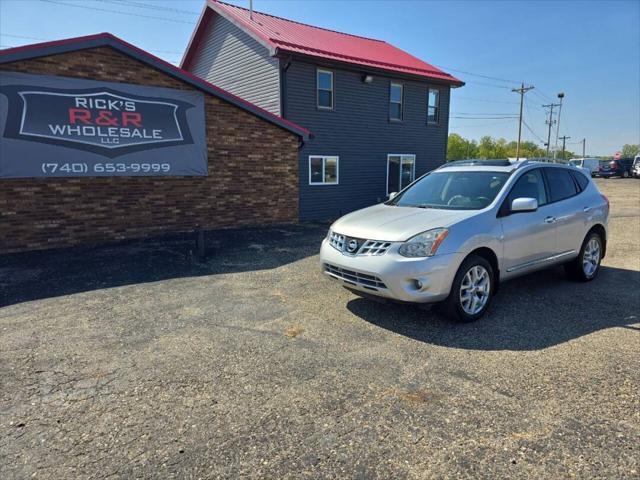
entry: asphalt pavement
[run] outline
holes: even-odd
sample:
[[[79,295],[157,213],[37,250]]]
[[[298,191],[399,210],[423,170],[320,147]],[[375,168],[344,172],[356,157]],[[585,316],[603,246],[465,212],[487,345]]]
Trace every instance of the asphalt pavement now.
[[[0,256],[0,478],[379,478],[383,479],[504,478],[640,478],[640,179],[597,180],[612,205],[608,251],[598,278],[587,285],[568,281],[560,267],[504,283],[486,318],[469,325],[454,324],[423,308],[361,300],[319,273],[317,251],[327,225],[298,225],[207,234],[207,259],[197,259],[192,237],[178,236],[99,247]]]

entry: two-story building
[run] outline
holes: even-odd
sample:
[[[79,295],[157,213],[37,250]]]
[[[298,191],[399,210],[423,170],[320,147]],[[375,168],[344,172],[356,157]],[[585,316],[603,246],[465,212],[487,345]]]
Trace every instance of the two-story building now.
[[[385,42],[308,25],[212,0],[207,1],[182,61],[182,68],[271,112],[313,131],[315,136],[299,150],[299,211],[301,220],[329,219],[384,200],[388,194],[402,189],[417,177],[445,162],[448,131],[450,88],[464,85],[457,78]]]

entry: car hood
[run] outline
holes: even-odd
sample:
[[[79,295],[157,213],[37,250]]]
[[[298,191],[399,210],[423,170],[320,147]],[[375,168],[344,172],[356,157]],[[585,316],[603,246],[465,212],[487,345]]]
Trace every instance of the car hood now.
[[[340,218],[331,227],[333,231],[347,236],[359,238],[386,241],[405,241],[420,233],[434,228],[447,227],[478,213],[478,210],[456,210],[434,209],[413,207],[393,206],[381,204],[353,212]]]

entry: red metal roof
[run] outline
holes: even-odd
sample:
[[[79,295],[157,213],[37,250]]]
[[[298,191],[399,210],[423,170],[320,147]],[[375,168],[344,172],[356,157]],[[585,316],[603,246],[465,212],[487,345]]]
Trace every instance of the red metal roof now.
[[[0,65],[16,61],[64,53],[79,50],[104,46],[108,46],[150,65],[195,87],[229,102],[269,122],[277,125],[296,134],[305,140],[313,136],[309,130],[297,124],[265,110],[182,69],[173,65],[158,57],[109,33],[105,32],[97,34],[39,43],[4,49],[0,49]]]
[[[267,46],[281,52],[306,55],[341,62],[406,74],[415,75],[438,80],[457,85],[463,85],[463,82],[449,74],[383,41],[339,32],[309,25],[254,11],[252,21],[247,9],[214,0],[208,0],[207,4],[211,9],[225,17]],[[195,32],[182,63],[183,67],[188,68],[188,64],[197,46],[201,33]],[[203,27],[205,11],[197,28]]]

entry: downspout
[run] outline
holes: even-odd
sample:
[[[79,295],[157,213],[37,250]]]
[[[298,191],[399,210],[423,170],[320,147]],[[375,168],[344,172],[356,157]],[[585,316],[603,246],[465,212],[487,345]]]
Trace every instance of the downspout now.
[[[280,102],[281,104],[280,109],[281,113],[281,117],[286,118],[286,95],[287,91],[286,84],[287,75],[286,74],[292,63],[290,55],[286,60],[282,59],[280,60],[281,65],[280,88]]]
[[[286,74],[292,63],[292,57],[290,56],[285,60],[281,59],[281,64],[280,91],[281,117],[286,119],[286,91],[287,93],[286,82],[287,76]],[[300,138],[298,146],[299,149],[301,149],[305,146],[305,141],[301,138]]]

